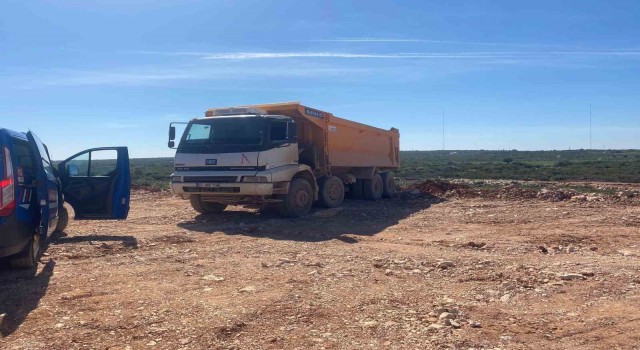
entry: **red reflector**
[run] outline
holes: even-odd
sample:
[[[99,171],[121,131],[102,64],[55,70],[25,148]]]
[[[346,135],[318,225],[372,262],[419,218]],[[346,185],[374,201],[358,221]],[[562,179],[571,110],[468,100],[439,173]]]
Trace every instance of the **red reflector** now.
[[[0,182],[0,216],[8,216],[13,212],[16,206],[15,193],[13,174],[13,168],[10,151],[4,146],[2,151],[3,160],[2,164],[4,169],[3,173],[3,178]]]

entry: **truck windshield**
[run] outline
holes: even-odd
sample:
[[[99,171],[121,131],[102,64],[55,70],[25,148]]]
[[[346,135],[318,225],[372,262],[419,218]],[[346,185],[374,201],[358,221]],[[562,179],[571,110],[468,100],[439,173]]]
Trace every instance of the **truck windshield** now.
[[[227,152],[235,148],[239,152],[244,152],[256,150],[263,144],[266,124],[264,118],[256,117],[239,117],[235,118],[213,118],[209,120],[200,120],[191,122],[186,129],[178,148],[180,151],[192,153]]]

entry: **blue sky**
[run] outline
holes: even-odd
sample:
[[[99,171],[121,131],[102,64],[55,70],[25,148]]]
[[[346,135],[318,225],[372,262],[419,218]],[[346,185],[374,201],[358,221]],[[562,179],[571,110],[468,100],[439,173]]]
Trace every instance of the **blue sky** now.
[[[640,148],[640,1],[479,1],[295,1],[289,0],[257,1],[164,1],[78,0],[42,1],[1,0],[0,5],[0,126],[18,130],[32,129],[48,143],[54,158],[61,159],[90,146],[129,145],[132,157],[172,156],[166,145],[168,123],[200,116],[210,107],[297,100],[343,117],[384,128],[397,127],[401,132],[401,149],[442,149],[442,110],[446,119],[446,149],[571,149],[589,147],[589,104],[593,109],[593,148]]]

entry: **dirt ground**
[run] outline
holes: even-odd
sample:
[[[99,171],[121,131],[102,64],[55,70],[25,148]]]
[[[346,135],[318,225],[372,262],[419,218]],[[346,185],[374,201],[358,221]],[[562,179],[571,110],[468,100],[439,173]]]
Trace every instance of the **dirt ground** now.
[[[51,241],[36,271],[16,271],[0,268],[0,349],[517,349],[640,349],[640,213],[639,186],[617,185],[628,200],[582,195],[556,200],[554,196],[465,196],[446,190],[437,197],[409,189],[396,199],[374,202],[348,200],[340,210],[315,209],[312,216],[301,219],[282,219],[274,212],[231,207],[221,215],[196,215],[187,202],[162,193],[134,192],[129,220],[118,222],[72,222],[67,231]]]

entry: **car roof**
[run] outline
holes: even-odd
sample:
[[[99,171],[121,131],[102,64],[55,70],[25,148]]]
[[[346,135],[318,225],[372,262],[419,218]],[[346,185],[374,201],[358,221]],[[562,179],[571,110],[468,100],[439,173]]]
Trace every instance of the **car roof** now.
[[[3,136],[9,136],[18,138],[23,140],[27,140],[26,134],[21,132],[19,132],[4,128],[0,128],[0,137]]]

